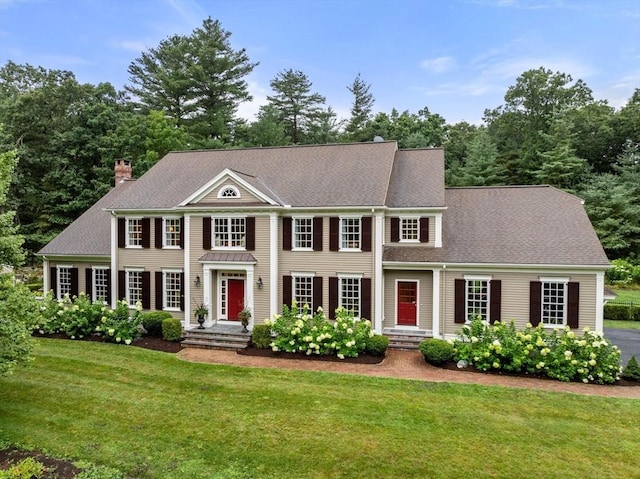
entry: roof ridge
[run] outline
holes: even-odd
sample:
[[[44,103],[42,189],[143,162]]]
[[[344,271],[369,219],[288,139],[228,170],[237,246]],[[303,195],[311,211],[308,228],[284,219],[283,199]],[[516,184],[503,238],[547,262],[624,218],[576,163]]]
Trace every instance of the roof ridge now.
[[[167,153],[180,154],[184,154],[201,152],[230,151],[266,150],[279,149],[311,148],[324,147],[352,146],[373,145],[380,145],[394,143],[398,144],[396,140],[387,140],[380,142],[375,142],[371,141],[363,142],[335,143],[316,144],[298,145],[266,146],[258,146],[244,147],[203,149],[183,150],[172,150]]]

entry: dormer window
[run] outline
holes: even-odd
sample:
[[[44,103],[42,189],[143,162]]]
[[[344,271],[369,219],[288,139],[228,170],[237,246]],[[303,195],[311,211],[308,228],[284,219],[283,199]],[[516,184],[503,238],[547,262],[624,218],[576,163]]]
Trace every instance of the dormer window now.
[[[234,186],[228,185],[223,187],[219,190],[218,194],[218,198],[240,198],[240,193],[238,189]]]

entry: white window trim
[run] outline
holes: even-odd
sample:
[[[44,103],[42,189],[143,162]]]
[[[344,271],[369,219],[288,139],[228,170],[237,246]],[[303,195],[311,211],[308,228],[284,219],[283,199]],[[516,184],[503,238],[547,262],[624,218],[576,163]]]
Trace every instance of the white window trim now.
[[[313,251],[314,232],[313,227],[313,216],[293,216],[292,219],[291,231],[292,237],[291,239],[292,251]],[[307,219],[311,220],[311,247],[296,247],[296,220],[301,220],[303,219]]]
[[[339,251],[350,252],[362,252],[362,215],[340,215],[339,218]],[[356,248],[343,248],[343,219],[359,219],[359,229],[358,242],[359,246]]]
[[[399,238],[400,236],[399,242],[402,243],[415,244],[420,243],[420,221],[421,215],[404,215],[399,217]],[[417,225],[417,239],[411,240],[413,239],[403,239],[403,220],[417,220],[418,224]]]
[[[95,302],[98,298],[96,286],[97,286],[96,277],[96,271],[98,270],[105,271],[109,271],[109,266],[92,266],[92,287],[91,296]],[[109,304],[110,298],[105,297],[103,301],[104,305]],[[106,280],[108,281],[111,279],[109,278]],[[108,292],[108,285],[107,290]]]
[[[214,216],[211,216],[211,244],[212,250],[221,251],[246,251],[246,245],[247,225],[246,218],[247,220],[247,215],[228,213],[223,214],[218,214]],[[229,223],[231,219],[244,219],[245,246],[216,246],[215,235],[216,232],[215,227],[215,219],[225,219],[228,221],[227,225],[229,228]],[[230,231],[228,234],[231,235]]]
[[[468,289],[469,281],[487,281],[487,317],[481,318],[485,321],[489,321],[491,296],[491,287],[492,275],[464,275],[465,283],[465,325],[470,323],[469,319],[468,296]]]
[[[167,269],[162,269],[163,293],[163,311],[168,311],[177,312],[181,311],[180,307],[168,307],[167,304],[167,281],[166,283],[167,273],[183,274],[183,269],[173,269],[169,268]]]
[[[127,216],[125,219],[125,247],[131,249],[142,249],[142,244],[138,245],[131,245],[130,242],[130,230],[129,232],[130,227],[129,220],[142,220],[143,218],[142,216],[138,217],[131,216]],[[143,236],[142,227],[142,223],[141,226],[141,244],[142,242],[142,234]]]
[[[180,245],[167,245],[167,240],[166,221],[169,219],[175,220],[175,219],[179,220],[182,218],[179,216],[166,216],[162,218],[162,249],[180,249]],[[184,234],[184,231],[179,231],[180,235]]]
[[[570,282],[570,278],[566,277],[539,277],[539,280],[542,284],[540,302],[540,324],[547,329],[561,329],[565,327],[567,323],[568,303],[568,283]],[[563,284],[564,288],[563,318],[561,324],[549,324],[544,322],[544,283],[554,283]]]
[[[145,272],[144,268],[125,268],[125,298],[130,309],[135,309],[137,305],[131,305],[130,291],[129,282],[129,272]],[[141,293],[141,301],[142,299],[142,291]]]
[[[217,274],[217,316],[222,320],[228,321],[228,312],[229,308],[228,301],[228,279],[235,279],[244,281],[244,292],[243,303],[247,308],[252,309],[252,305],[249,303],[248,290],[247,286],[249,284],[249,272],[244,270],[231,270],[227,271],[222,271]],[[223,302],[221,295],[223,282],[226,283],[225,287],[226,297]],[[223,305],[225,310],[223,315]],[[250,278],[254,278],[252,274]]]
[[[315,276],[315,272],[292,272],[291,275],[292,279],[291,286],[291,298],[296,299],[296,283],[297,279],[302,278],[311,278],[311,304],[309,304],[310,311],[312,314],[314,313],[313,308],[313,303],[314,299],[313,294],[313,279]],[[299,304],[298,304],[299,307],[304,306]]]
[[[59,300],[63,299],[65,294],[67,294],[68,293],[61,294],[60,289],[61,282],[60,279],[60,270],[63,269],[67,269],[71,270],[73,267],[73,265],[63,264],[58,264],[60,265],[56,265],[56,295]],[[71,283],[69,283],[69,297],[71,294]],[[69,274],[71,274],[70,271]]]
[[[239,189],[235,186],[230,184],[226,184],[219,188],[217,195],[217,199],[226,199],[231,198],[235,199],[237,198],[241,198],[241,195]],[[234,192],[234,196],[223,196],[223,193],[227,190],[231,190]]]
[[[358,315],[354,316],[357,320],[361,317],[362,309],[362,285],[361,281],[364,275],[360,273],[355,274],[353,273],[338,273],[338,307],[343,307],[342,302],[342,297],[343,279],[359,279],[358,294]]]

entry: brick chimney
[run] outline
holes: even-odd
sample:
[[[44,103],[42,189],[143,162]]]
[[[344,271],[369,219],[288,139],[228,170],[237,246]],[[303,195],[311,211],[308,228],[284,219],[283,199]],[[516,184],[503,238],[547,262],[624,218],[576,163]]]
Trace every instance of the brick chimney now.
[[[115,165],[114,169],[115,175],[115,185],[116,187],[128,180],[131,180],[132,176],[132,169],[130,161],[122,159],[117,159]]]

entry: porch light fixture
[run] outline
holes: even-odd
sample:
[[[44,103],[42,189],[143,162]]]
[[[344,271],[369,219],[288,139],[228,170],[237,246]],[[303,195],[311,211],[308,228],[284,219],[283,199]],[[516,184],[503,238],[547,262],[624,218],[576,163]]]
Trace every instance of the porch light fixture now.
[[[256,282],[258,289],[262,289],[263,288],[263,284],[264,284],[262,279],[263,278],[259,277],[257,283]]]
[[[201,285],[201,281],[200,276],[196,276],[195,281],[195,286],[198,287]]]

